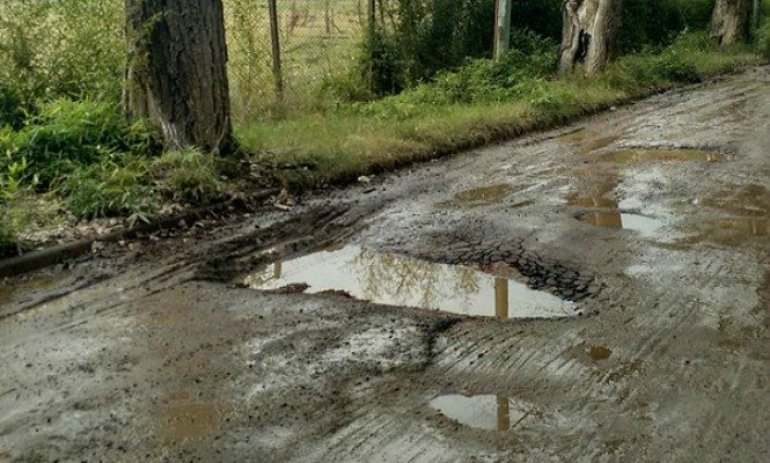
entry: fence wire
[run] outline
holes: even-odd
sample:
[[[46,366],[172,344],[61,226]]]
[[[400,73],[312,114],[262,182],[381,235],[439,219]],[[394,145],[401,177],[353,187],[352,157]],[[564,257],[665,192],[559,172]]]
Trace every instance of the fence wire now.
[[[367,14],[367,0],[275,0],[277,25],[278,57],[274,53],[268,0],[225,0],[231,87],[234,114],[241,119],[261,117],[279,108],[301,107],[316,98],[324,79],[344,76],[356,66],[366,28]],[[280,73],[274,71],[275,60],[280,60]]]

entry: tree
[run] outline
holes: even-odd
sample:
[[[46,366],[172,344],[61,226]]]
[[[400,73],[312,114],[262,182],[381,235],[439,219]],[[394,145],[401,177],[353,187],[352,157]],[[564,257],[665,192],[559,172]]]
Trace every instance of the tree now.
[[[605,67],[614,53],[618,39],[620,27],[622,4],[622,0],[565,0],[563,7],[563,23],[562,42],[559,65],[560,72],[567,73],[579,69],[587,75],[593,75]]]
[[[182,149],[194,146],[217,153],[224,154],[232,150],[234,146],[230,119],[229,92],[226,70],[227,52],[225,39],[224,16],[221,0],[125,0],[129,63],[123,101],[125,113],[130,117],[147,118],[161,129],[167,149]]]
[[[713,11],[711,23],[711,36],[721,45],[729,45],[741,42],[746,38],[748,31],[749,21],[752,9],[752,0],[717,0],[716,4]]]

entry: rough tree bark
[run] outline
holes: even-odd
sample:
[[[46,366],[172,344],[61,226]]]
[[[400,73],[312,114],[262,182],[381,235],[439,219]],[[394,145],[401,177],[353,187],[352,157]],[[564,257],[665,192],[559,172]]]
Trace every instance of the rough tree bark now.
[[[231,128],[228,83],[226,71],[227,54],[225,38],[223,6],[220,0],[125,0],[129,58],[123,102],[127,116],[147,118],[162,130],[167,149],[181,149],[195,146],[215,153],[226,154],[234,148]]]
[[[559,67],[562,73],[567,73],[579,70],[590,76],[604,68],[612,57],[617,44],[620,28],[622,4],[622,0],[565,0],[563,7],[563,28]]]
[[[747,37],[749,26],[749,22],[752,9],[752,0],[717,0],[712,16],[711,27],[711,36],[721,45],[729,45],[742,42]]]

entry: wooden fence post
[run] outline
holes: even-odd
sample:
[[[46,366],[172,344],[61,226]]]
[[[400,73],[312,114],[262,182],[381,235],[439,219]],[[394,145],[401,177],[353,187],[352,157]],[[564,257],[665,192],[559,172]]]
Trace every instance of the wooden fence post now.
[[[280,36],[277,8],[277,0],[268,0],[269,17],[271,37],[272,53],[272,70],[273,72],[276,97],[280,103],[283,99],[283,89],[284,91],[281,61]]]

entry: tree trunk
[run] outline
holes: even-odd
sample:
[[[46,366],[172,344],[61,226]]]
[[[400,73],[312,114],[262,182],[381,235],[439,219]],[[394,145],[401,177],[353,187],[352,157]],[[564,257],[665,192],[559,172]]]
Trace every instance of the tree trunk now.
[[[225,39],[223,7],[220,0],[125,0],[129,59],[123,103],[126,114],[130,117],[147,118],[162,130],[167,150],[195,147],[221,154],[231,151],[234,146],[231,129],[228,82],[226,70],[227,54]]]
[[[593,75],[605,67],[614,54],[618,39],[621,18],[622,0],[565,0],[563,7],[563,32],[559,68],[562,73],[568,73],[576,70],[580,70],[587,75]]]
[[[711,36],[721,45],[730,45],[742,42],[746,38],[748,31],[748,27],[752,6],[752,0],[717,0],[712,16],[711,27]]]

